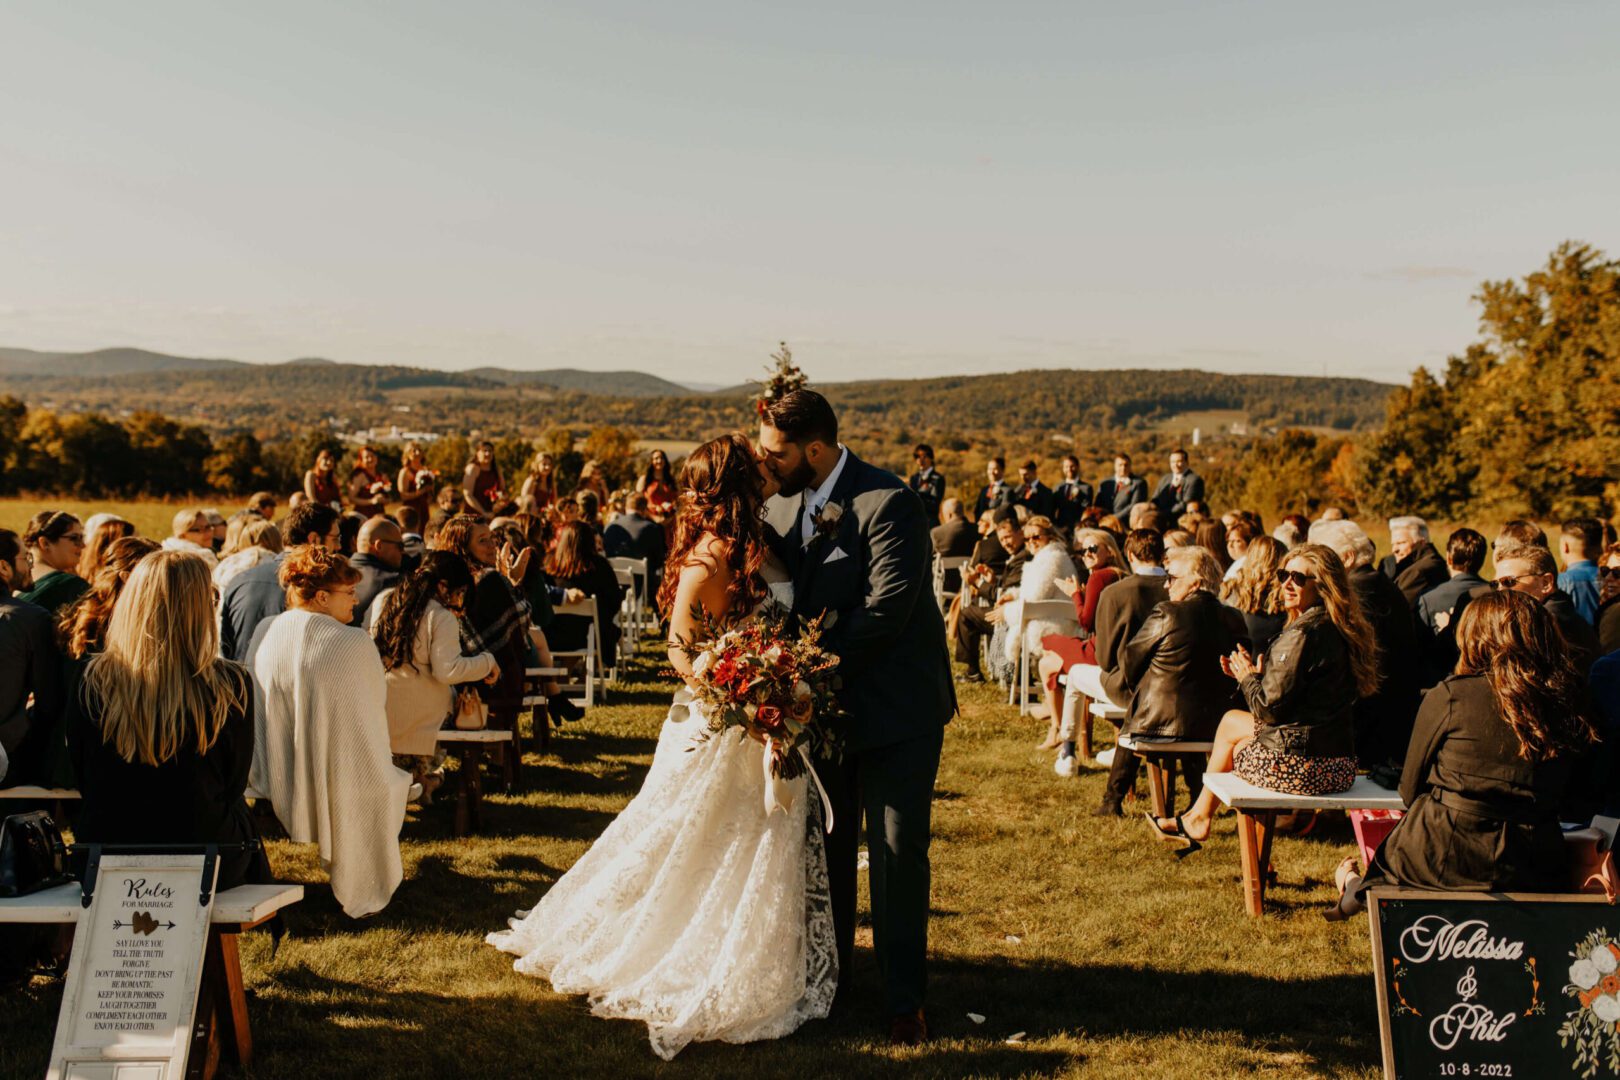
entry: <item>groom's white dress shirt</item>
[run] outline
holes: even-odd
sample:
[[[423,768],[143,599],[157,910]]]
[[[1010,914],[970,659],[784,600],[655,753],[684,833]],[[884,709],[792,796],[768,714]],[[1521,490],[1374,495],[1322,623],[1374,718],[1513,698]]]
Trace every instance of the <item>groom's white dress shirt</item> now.
[[[805,490],[804,505],[801,515],[801,546],[808,544],[814,533],[814,519],[828,500],[835,487],[849,456],[846,448],[839,444],[839,458],[833,469],[821,486]]]

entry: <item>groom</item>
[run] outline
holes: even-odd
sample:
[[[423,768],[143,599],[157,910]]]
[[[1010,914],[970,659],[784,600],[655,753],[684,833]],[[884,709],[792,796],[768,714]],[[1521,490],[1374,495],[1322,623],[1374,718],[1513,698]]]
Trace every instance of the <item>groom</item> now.
[[[826,613],[822,644],[841,660],[844,748],[840,762],[819,761],[816,768],[833,802],[835,827],[825,843],[842,982],[849,977],[853,953],[860,812],[865,808],[874,945],[884,984],[891,1043],[916,1044],[928,1038],[924,1011],[930,875],[928,856],[931,804],[945,725],[957,710],[943,623],[930,586],[932,551],[923,503],[897,476],[863,462],[838,442],[838,419],[827,401],[815,391],[795,390],[764,407],[759,446],[766,466],[782,484],[768,515],[777,552],[794,576],[794,613],[807,619]]]

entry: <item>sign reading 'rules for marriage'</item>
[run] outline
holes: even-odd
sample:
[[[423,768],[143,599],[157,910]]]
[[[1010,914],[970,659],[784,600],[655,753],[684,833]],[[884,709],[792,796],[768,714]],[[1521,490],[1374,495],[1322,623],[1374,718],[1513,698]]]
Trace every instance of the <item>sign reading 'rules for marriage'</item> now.
[[[204,856],[116,856],[107,853],[100,861],[91,904],[77,922],[48,1080],[177,1080],[184,1072],[212,908],[213,880],[203,903]]]
[[[1379,887],[1368,895],[1385,1074],[1403,1080],[1436,1077],[1508,1077],[1523,1080],[1610,1078],[1620,1072],[1620,907],[1610,906],[1602,895],[1443,893]]]

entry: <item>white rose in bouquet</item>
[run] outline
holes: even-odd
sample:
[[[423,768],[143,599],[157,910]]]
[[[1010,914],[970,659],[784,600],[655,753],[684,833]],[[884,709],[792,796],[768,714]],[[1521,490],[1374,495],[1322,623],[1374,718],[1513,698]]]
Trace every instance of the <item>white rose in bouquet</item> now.
[[[1589,959],[1593,966],[1601,976],[1611,974],[1615,972],[1617,965],[1616,956],[1606,943],[1598,946],[1591,953]]]
[[[1579,959],[1569,967],[1569,976],[1571,983],[1580,989],[1585,990],[1592,988],[1599,980],[1601,976],[1594,964],[1589,959]]]
[[[700,677],[715,663],[715,653],[707,650],[698,655],[693,662],[693,674]]]
[[[1591,1008],[1598,1019],[1606,1023],[1614,1023],[1620,1020],[1620,998],[1605,993],[1593,999]]]

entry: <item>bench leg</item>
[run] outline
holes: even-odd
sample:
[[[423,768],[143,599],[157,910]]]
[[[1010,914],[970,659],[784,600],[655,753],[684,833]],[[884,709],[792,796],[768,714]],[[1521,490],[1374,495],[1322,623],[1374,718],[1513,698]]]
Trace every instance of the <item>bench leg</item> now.
[[[1257,865],[1260,877],[1260,885],[1262,904],[1270,877],[1271,855],[1275,830],[1276,811],[1266,811],[1256,815],[1256,829],[1258,834],[1259,844],[1257,855]]]
[[[1154,814],[1160,818],[1169,818],[1171,814],[1169,793],[1166,788],[1166,776],[1163,760],[1159,755],[1140,755],[1146,771],[1151,804]]]
[[[461,748],[461,783],[456,805],[455,824],[455,836],[464,837],[478,828],[479,824],[482,790],[481,768],[484,748],[478,743],[466,743]]]
[[[188,1060],[187,1077],[212,1080],[222,1063],[228,1062],[246,1070],[252,1067],[253,1049],[236,932],[212,930],[207,940],[191,1050]]]
[[[1093,717],[1090,711],[1090,699],[1081,696],[1078,709],[1079,727],[1078,758],[1082,761],[1089,761],[1093,759]]]
[[[1237,810],[1237,826],[1239,842],[1242,883],[1246,913],[1255,918],[1263,913],[1263,881],[1258,865],[1258,839],[1255,820],[1252,815],[1242,810]]]

